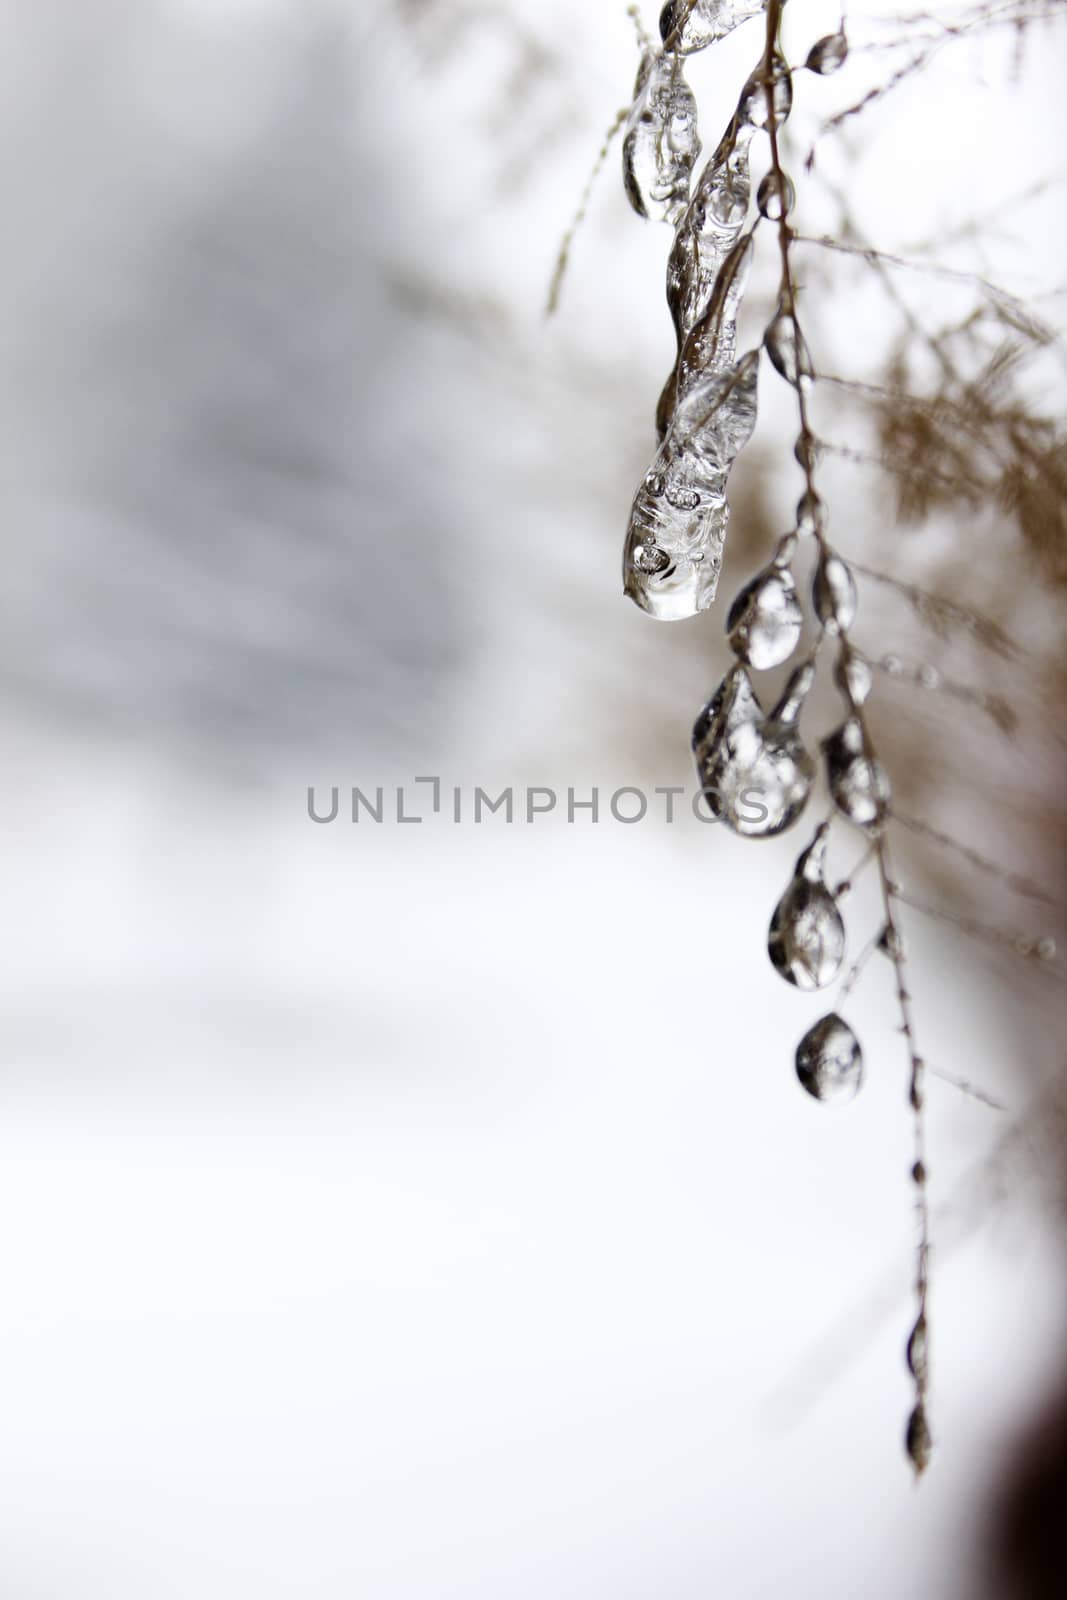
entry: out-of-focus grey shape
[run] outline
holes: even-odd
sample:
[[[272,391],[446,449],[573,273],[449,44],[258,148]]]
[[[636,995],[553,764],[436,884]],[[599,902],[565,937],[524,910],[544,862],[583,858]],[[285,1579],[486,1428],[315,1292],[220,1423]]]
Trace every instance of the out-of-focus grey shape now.
[[[456,505],[428,457],[435,417],[417,393],[417,333],[397,311],[376,256],[401,191],[384,181],[364,82],[372,67],[340,17],[316,6],[277,30],[277,60],[262,81],[246,79],[248,138],[190,138],[198,97],[212,92],[191,73],[177,127],[154,108],[144,52],[180,23],[159,4],[140,9],[135,23],[119,9],[90,37],[67,4],[8,23],[38,84],[15,103],[23,150],[44,152],[37,182],[30,167],[14,192],[16,334],[9,355],[11,452],[3,608],[5,694],[252,771],[296,753],[396,755],[413,725],[445,725],[460,650],[448,574]]]

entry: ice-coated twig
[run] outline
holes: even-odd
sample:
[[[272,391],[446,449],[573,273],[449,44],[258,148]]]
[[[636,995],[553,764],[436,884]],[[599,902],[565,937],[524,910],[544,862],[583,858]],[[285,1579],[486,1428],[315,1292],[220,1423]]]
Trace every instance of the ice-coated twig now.
[[[917,1476],[928,1466],[931,1444],[926,1409],[928,1388],[927,1323],[930,1245],[930,1228],[924,1118],[924,1063],[917,1046],[903,940],[897,924],[898,893],[887,836],[881,824],[888,809],[888,793],[878,765],[863,705],[870,682],[856,675],[848,633],[855,604],[850,577],[828,541],[824,513],[817,486],[815,437],[810,422],[807,396],[810,382],[805,382],[796,353],[807,349],[799,318],[792,252],[795,235],[784,207],[777,222],[781,267],[778,316],[787,320],[794,357],[792,384],[797,406],[799,428],[795,453],[804,475],[805,487],[798,510],[798,525],[811,532],[817,542],[823,599],[821,619],[839,639],[837,682],[848,707],[848,717],[829,752],[833,796],[847,816],[873,833],[885,925],[882,940],[893,967],[901,1031],[908,1047],[909,1099],[913,1113],[914,1147],[911,1174],[915,1189],[918,1226],[915,1279],[916,1315],[908,1346],[908,1362],[914,1384],[914,1403],[906,1428],[906,1447]],[[781,0],[768,0],[763,72],[767,95],[771,170],[784,193],[788,179],[783,168],[773,86],[781,20]],[[835,753],[845,763],[839,770],[854,777],[846,805],[843,779],[835,790],[833,767]],[[821,598],[816,577],[816,604]]]

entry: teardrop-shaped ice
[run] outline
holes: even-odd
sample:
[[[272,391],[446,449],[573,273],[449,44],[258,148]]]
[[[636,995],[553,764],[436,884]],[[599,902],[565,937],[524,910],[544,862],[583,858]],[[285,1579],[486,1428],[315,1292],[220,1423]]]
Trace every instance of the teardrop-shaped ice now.
[[[823,748],[826,758],[828,782],[832,799],[839,810],[856,825],[875,831],[879,830],[887,818],[891,797],[891,791],[887,775],[869,748],[862,723],[858,717],[851,716],[823,742]]]
[[[796,507],[797,533],[812,537],[825,528],[825,510],[822,500],[812,489],[807,488],[801,496]]]
[[[851,626],[856,616],[857,598],[855,580],[847,563],[834,553],[828,552],[820,558],[814,575],[812,596],[815,613],[829,634],[845,633]]]
[[[848,53],[848,41],[844,31],[839,32],[821,38],[812,45],[805,63],[807,69],[819,75],[828,75],[838,70],[846,60]]]
[[[789,116],[793,101],[792,77],[787,63],[781,54],[776,53],[772,64],[771,79],[772,95],[768,96],[762,60],[751,74],[745,85],[738,103],[737,114],[739,120],[761,130],[768,127],[772,103],[776,127],[782,125]]]
[[[718,274],[738,238],[748,212],[750,195],[749,150],[753,129],[733,120],[696,182],[689,205],[679,222],[667,267],[667,298],[680,349],[693,326],[707,310]]]
[[[795,203],[795,190],[791,180],[785,173],[771,169],[762,178],[758,187],[756,199],[758,211],[769,220],[779,220],[791,211]]]
[[[710,813],[746,837],[771,837],[787,829],[803,810],[814,780],[815,766],[795,727],[800,704],[811,683],[814,671],[808,662],[793,674],[780,705],[764,717],[745,665],[736,664],[696,721],[693,738],[697,769]]]
[[[792,655],[801,634],[803,617],[795,582],[789,569],[772,564],[756,575],[738,594],[729,609],[726,626],[729,642],[736,655],[757,670],[765,670],[780,665]]]
[[[783,378],[793,385],[811,380],[814,370],[808,348],[793,316],[786,310],[780,309],[764,333],[764,344],[772,363]]]
[[[748,672],[742,664],[735,664],[720,683],[699,714],[693,728],[692,741],[694,754],[706,743],[719,740],[725,733],[745,722],[763,722],[765,715]]]
[[[909,1337],[906,1352],[907,1366],[919,1385],[925,1386],[928,1379],[928,1336],[925,1316],[920,1314]]]
[[[860,1088],[863,1075],[863,1058],[859,1042],[850,1026],[837,1013],[830,1013],[814,1024],[804,1036],[797,1047],[795,1062],[797,1075],[803,1087],[815,1098],[824,1102],[852,1100]]]
[[[852,648],[847,648],[842,651],[834,665],[833,674],[835,684],[853,707],[862,705],[869,696],[872,685],[872,673],[867,661]]]
[[[933,1445],[923,1403],[919,1400],[909,1416],[905,1438],[906,1451],[918,1478],[927,1467],[931,1458]]]
[[[726,36],[743,22],[765,10],[766,0],[667,0],[660,14],[660,33],[665,45],[686,54],[693,53]]]
[[[747,443],[755,427],[758,352],[749,352],[730,373],[709,375],[695,385],[678,409],[652,466],[634,497],[624,552],[624,591],[648,614],[661,620],[681,620],[709,607],[715,598],[729,513],[725,493],[728,472],[739,450]]]
[[[623,143],[623,172],[625,189],[633,209],[642,216],[675,224],[688,202],[692,169],[700,150],[695,97],[684,78],[682,58],[674,53],[645,51],[639,67]]]
[[[768,950],[773,965],[786,980],[803,990],[810,991],[825,987],[836,978],[843,960],[846,940],[844,924],[839,909],[824,880],[825,857],[828,830],[825,824],[818,830],[812,843],[797,861],[794,878],[776,907],[770,924]]]

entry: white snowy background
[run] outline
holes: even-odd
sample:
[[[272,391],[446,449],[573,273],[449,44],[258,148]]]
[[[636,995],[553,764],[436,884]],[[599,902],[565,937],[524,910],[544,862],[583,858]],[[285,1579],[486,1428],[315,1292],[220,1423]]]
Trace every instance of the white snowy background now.
[[[634,39],[621,5],[526,1],[458,10],[442,29],[361,3],[10,0],[4,11],[13,231],[4,285],[18,311],[4,347],[11,456],[3,609],[5,784],[3,1053],[0,1071],[0,1592],[14,1600],[496,1600],[951,1599],[975,1594],[990,1494],[1006,1445],[1060,1356],[1065,1283],[1056,1220],[1017,1140],[992,1155],[1035,1088],[1018,1066],[1016,999],[970,943],[917,924],[910,934],[925,1055],[1005,1098],[1002,1114],[931,1082],[935,1463],[917,1491],[902,1456],[912,1234],[911,1129],[888,969],[873,965],[851,1005],[869,1060],[865,1092],[846,1109],[816,1106],[792,1078],[792,1046],[816,1011],[779,981],[762,954],[767,918],[803,840],[745,844],[694,821],[370,824],[311,825],[304,792],[440,774],[447,788],[690,784],[685,728],[722,666],[718,620],[671,634],[621,600],[620,533],[669,349],[660,285],[664,240],[625,210],[612,161],[578,242],[559,320],[540,319],[556,245],[602,132],[633,76]],[[1047,161],[1064,114],[1039,60],[1021,95],[1006,46],[954,57],[932,126],[905,93],[879,126],[863,179],[896,243],[989,204]],[[700,72],[722,106],[756,47],[747,28]],[[924,184],[932,146],[948,170],[947,190]],[[1007,106],[1020,120],[1013,155],[998,134]]]

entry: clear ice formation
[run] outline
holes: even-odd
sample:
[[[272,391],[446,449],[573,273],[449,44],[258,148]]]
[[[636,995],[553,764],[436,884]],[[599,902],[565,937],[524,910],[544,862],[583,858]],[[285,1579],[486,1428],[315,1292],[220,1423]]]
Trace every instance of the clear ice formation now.
[[[677,407],[667,434],[633,501],[623,560],[624,591],[643,610],[655,619],[673,621],[692,616],[712,605],[716,592],[729,513],[725,493],[730,466],[755,429],[759,351],[751,351],[730,372],[702,375]]]
[[[693,53],[725,37],[743,22],[766,11],[766,0],[667,0],[660,14],[660,31],[664,44],[685,54]]]
[[[751,267],[753,252],[752,234],[748,233],[738,240],[720,267],[707,306],[681,343],[675,365],[661,395],[657,411],[657,430],[661,438],[665,435],[675,411],[683,398],[700,380],[710,375],[728,372],[736,362],[736,323]]]
[[[760,129],[768,128],[773,107],[775,125],[779,127],[787,120],[793,105],[793,89],[791,72],[785,59],[780,53],[776,53],[771,64],[771,95],[767,93],[762,60],[747,79],[738,103],[737,114],[739,121]]]
[[[782,377],[793,386],[809,383],[814,375],[812,360],[805,341],[791,313],[785,308],[779,310],[764,333],[764,344],[771,362]]]
[[[848,631],[854,621],[857,608],[857,595],[855,581],[847,563],[831,551],[820,557],[813,580],[813,604],[817,617],[831,635]]]
[[[819,1020],[804,1036],[797,1048],[795,1062],[797,1075],[803,1087],[816,1099],[825,1102],[851,1100],[861,1087],[863,1072],[863,1057],[859,1042],[850,1026],[837,1013],[830,1013]]]
[[[920,1385],[925,1385],[928,1379],[928,1330],[925,1316],[921,1313],[912,1329],[906,1348],[906,1357],[908,1369]]]
[[[769,929],[768,950],[772,963],[781,976],[801,990],[811,991],[826,987],[836,979],[844,958],[846,939],[844,923],[836,901],[824,882],[825,860],[828,829],[825,823],[817,832],[812,843],[798,859],[793,879],[774,911]]]
[[[655,53],[648,49],[642,57],[635,84],[633,100],[623,140],[623,176],[627,195],[637,215],[676,224],[688,202],[692,170],[700,150],[695,96],[684,79],[682,57],[674,52]]]
[[[731,648],[739,658],[757,670],[766,670],[782,664],[792,655],[800,638],[803,618],[796,584],[788,567],[772,563],[757,574],[736,596],[727,615],[726,630]]]
[[[906,1450],[917,1475],[921,1474],[929,1464],[933,1447],[924,1405],[920,1399],[910,1414],[905,1435]]]
[[[708,608],[715,598],[728,520],[726,480],[733,461],[755,428],[758,351],[737,359],[737,319],[751,263],[752,236],[742,234],[750,203],[749,143],[754,129],[766,127],[772,103],[777,122],[785,121],[792,106],[792,80],[784,57],[774,55],[769,93],[761,62],[746,82],[736,112],[690,197],[691,170],[699,150],[694,99],[682,76],[682,55],[728,33],[740,22],[764,9],[763,0],[703,0],[666,7],[660,24],[667,48],[659,55],[647,50],[641,62],[624,141],[624,175],[630,202],[641,215],[662,217],[676,226],[667,275],[667,296],[677,339],[677,357],[657,407],[658,453],[633,499],[624,551],[624,592],[649,615],[662,620],[681,620]]]
[[[795,190],[791,179],[785,174],[772,169],[765,173],[758,186],[756,200],[759,213],[768,220],[777,221],[789,214],[795,204]]]
[[[796,820],[806,804],[815,776],[815,764],[802,743],[797,726],[800,709],[814,679],[814,666],[807,661],[791,675],[779,704],[769,714],[764,713],[746,666],[739,662],[731,669],[697,719],[693,732],[693,746],[698,773],[710,813],[745,837],[770,837],[782,832]]]
[[[853,649],[847,649],[839,655],[833,670],[834,682],[852,706],[862,705],[869,696],[872,686],[872,673],[867,661]]]
[[[882,827],[888,814],[891,797],[890,785],[886,773],[869,748],[862,722],[857,716],[851,716],[823,742],[830,794],[839,811],[856,825],[876,832]]]
[[[733,119],[716,150],[701,171],[688,206],[679,221],[667,268],[667,297],[680,352],[690,332],[708,309],[715,284],[725,261],[736,244],[748,212],[750,195],[749,146],[754,129]]]
[[[849,47],[845,32],[839,31],[834,34],[825,36],[812,45],[805,63],[807,69],[819,75],[828,75],[838,70],[847,59]]]

